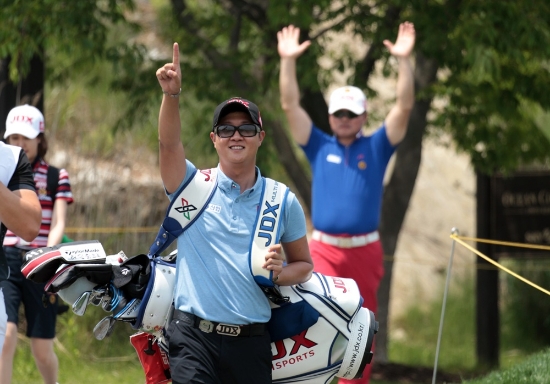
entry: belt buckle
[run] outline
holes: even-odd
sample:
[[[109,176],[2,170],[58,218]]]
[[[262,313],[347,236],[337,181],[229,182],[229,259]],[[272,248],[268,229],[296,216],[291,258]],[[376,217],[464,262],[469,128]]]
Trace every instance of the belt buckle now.
[[[343,248],[350,248],[354,247],[353,240],[351,237],[339,237],[338,240],[339,246]]]
[[[214,326],[212,322],[207,320],[204,320],[204,319],[200,321],[199,324],[198,328],[203,332],[207,333],[211,333],[213,330]]]
[[[234,336],[234,337],[239,335],[241,331],[241,327],[240,326],[227,324],[219,323],[216,327],[216,331],[218,334],[230,336]]]

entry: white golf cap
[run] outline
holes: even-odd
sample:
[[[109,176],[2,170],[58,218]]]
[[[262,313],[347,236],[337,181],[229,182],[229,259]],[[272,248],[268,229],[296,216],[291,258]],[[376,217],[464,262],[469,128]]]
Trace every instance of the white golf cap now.
[[[39,134],[44,132],[44,116],[36,107],[26,104],[21,106],[13,107],[8,114],[6,121],[6,130],[4,135],[4,139],[13,134],[19,134],[30,139],[36,138]]]
[[[353,86],[344,86],[333,91],[330,97],[328,113],[331,114],[339,110],[345,109],[359,115],[366,111],[366,97],[362,90]]]

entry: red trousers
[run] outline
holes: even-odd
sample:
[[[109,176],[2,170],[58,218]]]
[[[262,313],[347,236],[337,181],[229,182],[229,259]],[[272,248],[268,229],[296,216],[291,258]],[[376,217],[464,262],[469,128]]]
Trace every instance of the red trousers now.
[[[315,240],[311,240],[309,244],[310,250],[314,264],[314,270],[328,276],[342,277],[354,279],[358,285],[361,294],[363,298],[363,307],[367,308],[376,314],[377,308],[377,291],[384,273],[383,262],[383,251],[380,241],[373,242],[364,246],[352,248],[342,248],[331,245],[325,244]],[[352,380],[339,379],[339,384],[343,384],[347,383],[354,384],[368,384],[372,365],[372,362],[366,365],[362,379]]]

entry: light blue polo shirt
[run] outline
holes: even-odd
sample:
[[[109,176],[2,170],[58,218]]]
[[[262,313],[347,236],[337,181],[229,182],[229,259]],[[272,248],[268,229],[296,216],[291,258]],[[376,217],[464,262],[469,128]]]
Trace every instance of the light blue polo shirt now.
[[[233,324],[265,323],[270,319],[271,313],[269,301],[254,280],[249,267],[249,251],[253,229],[260,203],[262,184],[261,172],[257,167],[257,180],[252,188],[240,193],[240,186],[224,174],[218,167],[218,186],[208,206],[197,220],[177,239],[178,253],[176,264],[177,272],[174,303],[176,308],[208,320]],[[281,222],[281,242],[292,242],[306,235],[306,222],[302,207],[294,194],[289,192],[286,205]],[[187,159],[187,172],[185,178],[176,191],[187,181],[196,167]],[[172,201],[176,196],[171,194],[167,196]]]
[[[392,146],[387,137],[385,124],[370,136],[361,136],[348,146],[340,144],[335,136],[328,135],[313,124],[311,134],[307,144],[302,148],[308,159],[312,169],[312,222],[315,229],[332,234],[343,234],[354,235],[367,233],[377,230],[379,223],[383,190],[383,180],[387,165],[396,147]]]

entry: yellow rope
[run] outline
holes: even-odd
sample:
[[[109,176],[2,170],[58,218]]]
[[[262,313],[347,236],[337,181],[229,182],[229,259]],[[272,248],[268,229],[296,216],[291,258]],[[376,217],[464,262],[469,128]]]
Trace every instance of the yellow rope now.
[[[498,268],[517,278],[518,279],[548,295],[550,295],[550,291],[547,290],[526,279],[505,267],[500,264],[494,260],[485,255],[469,245],[462,241],[460,237],[454,234],[453,233],[450,237],[488,262],[494,265]],[[476,241],[481,239],[467,238]],[[513,244],[518,244],[516,243],[510,243]]]
[[[475,238],[459,236],[455,235],[451,235],[451,237],[468,241],[473,241],[477,242],[484,243],[499,245],[514,247],[518,247],[536,249],[546,250],[550,250],[550,246],[539,245],[533,244],[527,244],[511,242],[507,242],[485,239]]]

